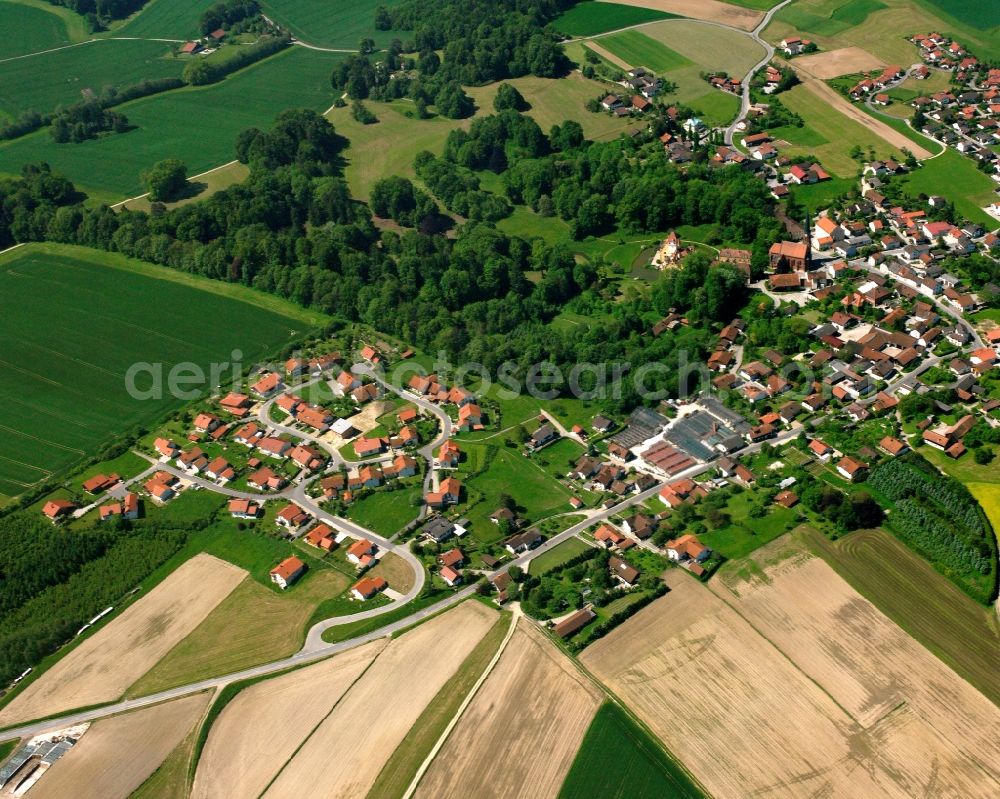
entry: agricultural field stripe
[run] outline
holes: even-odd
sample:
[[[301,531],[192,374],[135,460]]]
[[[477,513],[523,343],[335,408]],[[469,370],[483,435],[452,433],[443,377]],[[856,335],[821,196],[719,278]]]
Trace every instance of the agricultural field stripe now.
[[[470,704],[500,659],[512,638],[521,615],[520,610],[516,609],[512,616],[509,628],[500,646],[487,666],[475,683],[417,771],[405,793],[403,799],[411,799],[420,781]]]

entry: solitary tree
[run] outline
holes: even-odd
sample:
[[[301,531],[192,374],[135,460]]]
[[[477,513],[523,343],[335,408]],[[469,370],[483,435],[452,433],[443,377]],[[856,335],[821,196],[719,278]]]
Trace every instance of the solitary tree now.
[[[151,201],[167,202],[178,199],[183,195],[187,184],[186,167],[184,163],[176,159],[164,159],[142,174]]]

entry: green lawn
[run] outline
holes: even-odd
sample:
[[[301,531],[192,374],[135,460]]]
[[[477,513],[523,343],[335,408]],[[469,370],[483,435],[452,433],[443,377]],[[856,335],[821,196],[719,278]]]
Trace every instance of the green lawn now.
[[[7,740],[9,741],[0,742],[0,763],[2,763],[17,747],[20,742],[20,739]]]
[[[362,526],[386,537],[393,535],[416,518],[420,508],[413,504],[413,500],[422,496],[421,485],[417,485],[391,491],[380,489],[352,503],[348,510],[348,517]]]
[[[355,0],[327,3],[310,0],[261,0],[264,11],[267,15],[286,28],[296,37],[311,44],[332,48],[357,49],[361,38],[372,37],[378,46],[386,46],[394,37],[405,39],[413,33],[401,31],[376,31],[374,24],[375,11],[378,6],[391,6],[397,4],[392,0]]]
[[[591,548],[589,544],[578,538],[573,537],[563,542],[534,559],[530,563],[530,573],[535,576],[540,575],[557,568],[567,561]]]
[[[472,523],[472,535],[487,544],[500,539],[499,527],[489,522],[489,516],[500,506],[500,494],[510,494],[518,505],[520,515],[534,522],[558,512],[568,510],[567,501],[572,495],[571,491],[559,483],[540,466],[522,455],[519,450],[500,446],[486,446],[461,443],[466,455],[460,475],[477,469],[485,465],[484,471],[465,481],[464,488],[471,503],[468,507],[459,506],[461,511]]]
[[[559,794],[560,799],[608,799],[612,797],[628,797],[632,799],[693,799],[705,796],[681,765],[665,752],[658,742],[618,704],[606,702],[598,711],[589,727]]]
[[[497,227],[509,235],[517,235],[527,239],[538,237],[548,244],[569,240],[569,225],[557,216],[547,217],[540,216],[531,209],[525,206],[515,206],[512,215],[499,221]]]
[[[920,168],[902,177],[900,182],[914,198],[920,194],[933,195],[938,193],[953,201],[959,213],[992,229],[997,222],[981,209],[993,201],[995,183],[985,174],[979,171],[973,161],[949,148],[942,155],[924,162]]]
[[[576,37],[593,35],[653,21],[672,18],[676,15],[652,9],[590,0],[586,0],[564,12],[552,23],[556,30],[567,35]]]
[[[1000,704],[1000,673],[995,666],[1000,660],[1000,626],[993,608],[979,605],[950,581],[935,571],[929,564],[884,530],[856,531],[836,541],[831,541],[813,528],[803,527],[794,535],[801,535],[810,548],[824,559],[846,580],[885,614],[995,703]]]
[[[756,497],[753,491],[744,491],[729,500],[726,510],[731,516],[731,524],[717,530],[710,531],[700,536],[704,543],[730,560],[742,557],[780,536],[794,527],[799,517],[798,511],[777,506],[770,506],[766,515],[760,518],[750,518],[749,511]]]
[[[98,199],[114,201],[142,193],[140,173],[162,158],[174,157],[186,162],[189,174],[197,174],[234,159],[234,141],[239,132],[251,126],[266,127],[282,109],[306,107],[321,111],[330,106],[333,94],[328,80],[333,65],[341,56],[294,47],[247,68],[212,86],[186,88],[137,100],[120,107],[138,129],[77,144],[56,144],[46,129],[0,146],[0,173],[19,174],[22,164],[44,161]],[[83,47],[106,48],[123,44],[104,42]]]
[[[602,37],[598,43],[610,52],[633,66],[643,66],[658,74],[690,65],[692,61],[663,44],[636,30],[629,30]]]
[[[857,181],[851,178],[833,178],[833,179],[810,185],[790,185],[790,190],[800,204],[815,212],[829,206],[836,197],[849,192],[857,187]]]
[[[161,399],[134,400],[127,391],[124,376],[133,363],[162,364],[165,375],[176,362],[188,361],[205,366],[214,361],[227,362],[234,348],[242,349],[244,364],[253,362],[310,329],[322,317],[296,310],[293,305],[265,297],[259,303],[253,291],[135,262],[121,256],[61,245],[33,245],[8,252],[0,260],[0,291],[6,303],[0,329],[2,411],[0,415],[0,494],[16,495],[28,486],[94,454],[107,439],[153,421],[184,402],[166,395]]]
[[[58,105],[66,105],[83,100],[88,91],[98,92],[109,86],[120,87],[136,83],[145,78],[180,77],[184,64],[184,60],[170,56],[170,45],[164,42],[102,39],[63,49],[0,63],[0,110],[12,116],[31,109],[42,113],[53,111]],[[54,146],[71,149],[84,145],[64,144]],[[51,142],[47,130],[43,135]]]

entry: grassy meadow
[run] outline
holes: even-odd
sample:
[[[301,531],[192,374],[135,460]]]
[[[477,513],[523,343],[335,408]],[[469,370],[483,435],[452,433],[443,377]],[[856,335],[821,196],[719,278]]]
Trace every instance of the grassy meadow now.
[[[183,360],[201,364],[229,360],[232,349],[241,349],[248,364],[311,328],[319,319],[270,296],[255,304],[258,295],[250,290],[139,263],[118,255],[59,245],[33,245],[9,251],[0,259],[0,288],[7,308],[0,324],[0,359],[5,367],[0,380],[0,494],[11,496],[94,453],[109,438],[156,419],[183,402],[172,398],[137,401],[126,392],[124,375],[137,361],[164,365],[164,370]]]
[[[199,22],[201,14],[213,4],[214,0],[150,0],[139,12],[133,15],[119,28],[112,34],[118,36],[133,36],[143,38],[162,38],[186,40],[200,35]]]
[[[322,3],[315,0],[263,0],[261,4],[265,14],[287,29],[296,37],[310,44],[324,47],[356,50],[361,39],[365,37],[373,38],[378,46],[385,46],[394,38],[406,39],[409,32],[377,31],[373,25],[376,7],[394,5],[393,0],[351,0],[347,2]]]
[[[0,60],[62,46],[86,38],[87,34],[82,18],[66,9],[48,4],[42,0],[0,0],[0,15],[6,35],[0,41]]]
[[[812,551],[821,557],[850,584],[885,614],[995,703],[1000,704],[1000,679],[996,667],[1000,654],[1000,623],[993,608],[979,605],[949,580],[937,572],[924,560],[884,530],[856,531],[834,542],[813,528],[803,527],[797,531]]]
[[[814,155],[819,159],[826,170],[837,177],[850,178],[857,172],[858,164],[848,154],[856,144],[866,153],[872,148],[880,158],[901,157],[900,153],[872,131],[833,108],[821,97],[813,92],[803,83],[780,95],[783,104],[802,117],[805,123],[805,128],[783,128],[781,137],[790,143],[791,147],[782,149],[782,153],[794,157]]]
[[[692,20],[676,20],[643,27],[643,34],[708,71],[724,71],[733,76],[743,77],[765,54],[764,48],[747,35]]]
[[[779,11],[763,35],[769,42],[777,42],[789,35],[807,36],[817,42],[823,51],[850,46],[860,47],[890,63],[909,64],[917,60],[916,48],[905,37],[937,30],[954,36],[984,60],[997,59],[1000,55],[1000,29],[997,22],[987,25],[987,21],[996,17],[998,5],[992,0],[861,0],[798,0]],[[984,14],[981,9],[988,6],[992,10]]]
[[[0,145],[0,174],[19,174],[22,164],[45,161],[97,200],[113,202],[143,193],[140,173],[161,159],[174,157],[186,162],[189,174],[199,173],[234,159],[234,139],[241,130],[253,126],[265,127],[284,109],[304,107],[322,111],[333,101],[328,75],[339,56],[295,47],[282,52],[210,86],[186,88],[133,101],[120,107],[137,129],[76,144],[56,144],[46,130]],[[94,45],[100,47],[121,45],[117,42]]]
[[[401,100],[390,103],[367,101],[366,105],[380,121],[366,127],[352,118],[349,108],[331,108],[326,115],[338,132],[351,142],[343,154],[346,164],[344,172],[354,197],[367,201],[374,182],[387,174],[414,178],[413,162],[415,155],[423,149],[441,155],[448,133],[457,128],[467,128],[471,120],[453,120],[438,116],[423,120],[415,119],[412,102]],[[574,72],[565,78],[557,80],[532,77],[514,79],[507,82],[515,85],[531,106],[528,112],[545,131],[569,118],[578,119],[588,139],[613,139],[635,123],[631,120],[614,118],[607,114],[589,113],[584,108],[586,101],[607,91],[603,85]],[[492,103],[499,83],[480,87],[469,87],[467,91],[477,105],[476,117],[494,114]],[[537,228],[544,229],[549,225],[538,223]]]
[[[600,799],[629,796],[633,799],[697,799],[705,795],[679,763],[670,758],[655,739],[632,718],[629,713],[616,703],[606,702],[598,711],[589,727],[559,794],[560,799]]]
[[[109,86],[121,87],[136,83],[145,78],[180,77],[185,61],[171,55],[170,45],[165,42],[97,39],[74,46],[0,63],[0,111],[12,117],[26,111],[50,112],[60,105],[68,105],[85,99],[88,92],[98,92]],[[61,147],[73,148],[78,145],[66,144]]]

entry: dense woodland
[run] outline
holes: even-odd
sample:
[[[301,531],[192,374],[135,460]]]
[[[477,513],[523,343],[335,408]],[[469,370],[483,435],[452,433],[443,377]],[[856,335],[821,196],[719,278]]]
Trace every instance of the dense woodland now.
[[[149,0],[48,0],[49,4],[65,7],[85,17],[92,31],[102,30],[109,22],[125,18],[141,9]]]
[[[374,225],[368,208],[352,200],[340,174],[343,140],[323,117],[312,111],[288,111],[267,131],[247,129],[236,140],[236,156],[251,167],[249,179],[208,199],[167,211],[155,206],[152,214],[86,207],[72,185],[43,166],[26,168],[22,179],[0,182],[0,246],[26,241],[50,240],[106,249],[213,278],[243,283],[343,318],[365,322],[430,351],[443,351],[453,358],[477,360],[492,369],[509,360],[522,367],[547,359],[566,366],[582,361],[678,364],[682,348],[692,361],[709,348],[710,331],[696,324],[670,337],[651,338],[648,326],[673,307],[688,313],[692,321],[727,322],[747,297],[742,278],[729,267],[712,267],[700,257],[656,283],[649,294],[622,302],[594,262],[577,262],[570,248],[509,236],[486,222],[463,224],[454,239],[419,229],[401,234],[381,231]],[[555,210],[593,231],[662,229],[677,224],[719,223],[726,239],[753,241],[756,255],[763,254],[778,230],[761,183],[739,170],[694,165],[686,173],[653,156],[650,146],[632,140],[597,144],[585,142],[570,122],[544,135],[532,121],[508,110],[477,122],[466,135],[449,137],[444,164],[474,178],[467,165],[495,161],[488,138],[500,137],[503,161],[518,174],[514,200],[538,197],[551,185]],[[546,323],[566,307],[599,320],[591,329],[567,332]],[[429,206],[414,189],[414,199],[374,196],[378,210],[391,215],[404,206]],[[627,389],[619,403],[624,410],[639,400]],[[442,159],[424,158],[424,169]],[[665,392],[677,392],[663,377]]]

